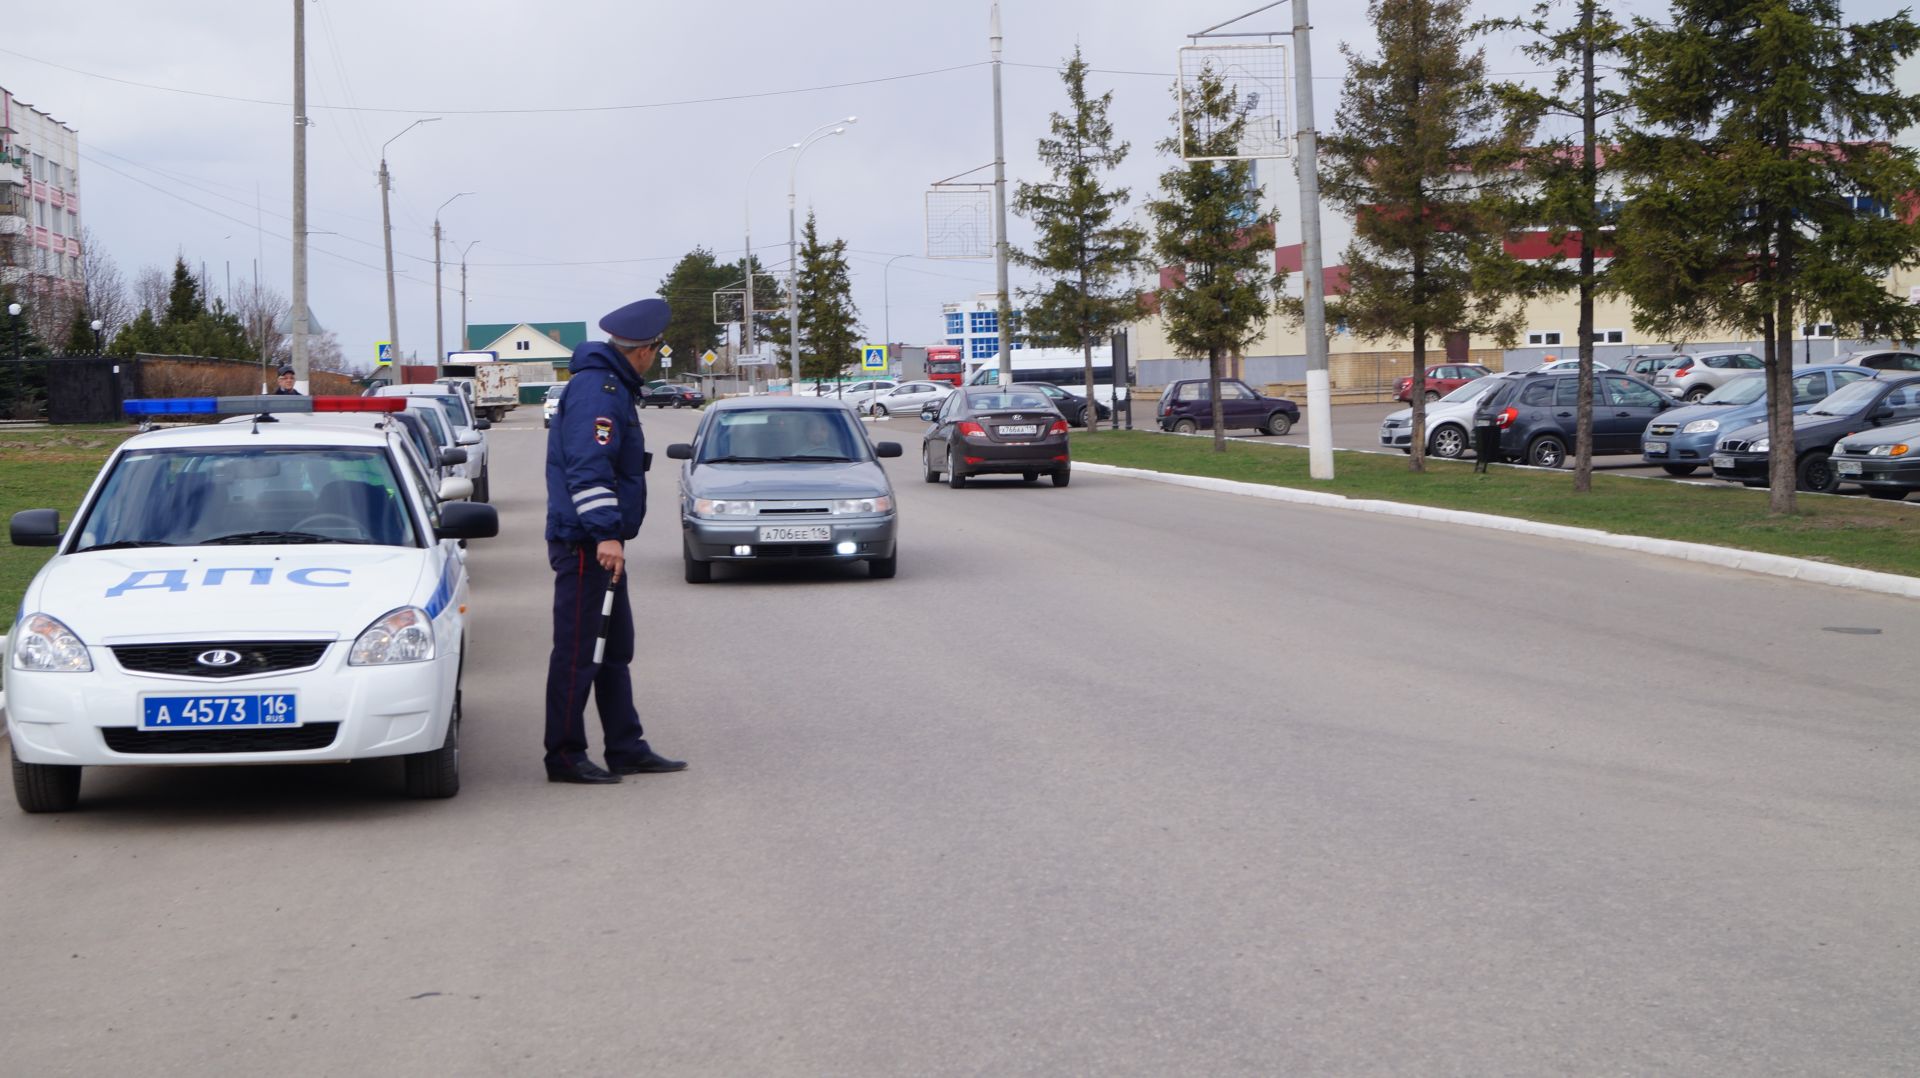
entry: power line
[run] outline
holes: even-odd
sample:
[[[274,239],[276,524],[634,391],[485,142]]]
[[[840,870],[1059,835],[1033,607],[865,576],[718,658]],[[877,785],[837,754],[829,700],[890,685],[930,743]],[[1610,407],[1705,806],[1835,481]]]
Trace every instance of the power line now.
[[[343,105],[308,105],[310,111],[331,111],[351,113],[381,113],[413,115],[525,115],[635,111],[770,98],[880,84],[926,77],[986,66],[991,61],[977,61],[953,66],[816,86],[634,104],[508,108],[431,108]],[[291,107],[289,102],[247,97],[168,86],[121,78],[58,63],[1,47],[2,54],[82,76],[133,87],[230,102],[277,107]]]

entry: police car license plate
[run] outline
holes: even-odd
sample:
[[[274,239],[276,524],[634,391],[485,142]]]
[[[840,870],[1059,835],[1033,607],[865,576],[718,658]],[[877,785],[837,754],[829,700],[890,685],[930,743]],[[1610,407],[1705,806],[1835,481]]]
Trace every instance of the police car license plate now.
[[[270,694],[240,694],[209,696],[151,696],[143,698],[141,728],[145,730],[174,730],[243,727],[278,727],[298,725],[294,693],[274,693]]]
[[[1663,441],[1646,441],[1643,446],[1644,453],[1651,455],[1656,454],[1664,455],[1667,451],[1668,447],[1667,443]]]
[[[773,526],[759,528],[759,541],[764,543],[771,542],[813,542],[831,540],[831,526]]]
[[[1037,434],[1037,425],[1007,425],[996,428],[998,434],[1005,436],[1031,436]]]
[[[1863,467],[1861,462],[1849,460],[1840,460],[1834,462],[1836,473],[1844,475],[1857,475],[1862,473]]]

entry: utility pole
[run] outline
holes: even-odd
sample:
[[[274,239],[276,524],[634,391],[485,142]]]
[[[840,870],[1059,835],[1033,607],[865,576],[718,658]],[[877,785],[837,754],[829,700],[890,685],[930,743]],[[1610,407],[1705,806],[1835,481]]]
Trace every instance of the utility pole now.
[[[857,122],[857,117],[850,116],[842,120],[818,128],[801,142],[795,151],[791,166],[788,198],[789,218],[789,275],[790,283],[788,309],[790,338],[789,345],[790,387],[796,393],[799,381],[799,321],[797,301],[798,270],[796,239],[797,167],[806,149],[819,139],[844,134],[846,126]]]
[[[1296,126],[1299,145],[1297,171],[1301,206],[1303,297],[1307,359],[1308,433],[1310,476],[1315,479],[1334,479],[1328,348],[1325,326],[1323,260],[1317,163],[1317,143],[1309,33],[1308,0],[1292,0],[1293,35],[1296,57]]]
[[[293,0],[294,30],[294,85],[293,90],[294,136],[293,155],[292,288],[290,320],[293,365],[297,387],[304,392],[309,389],[308,322],[306,155],[306,132],[304,58],[304,0]]]
[[[381,192],[389,334],[389,342],[394,365],[403,364],[398,333],[390,206],[391,180],[386,158],[386,149],[394,141],[420,124],[438,121],[439,117],[416,120],[383,144],[378,175]]]
[[[466,351],[471,347],[468,337],[467,304],[467,252],[480,240],[472,240],[462,249],[461,260],[461,291],[460,312],[461,334],[461,350]]]
[[[1009,293],[1006,188],[1002,90],[1002,36],[998,2],[991,5],[990,22],[990,39],[994,116],[994,176],[996,223],[995,268],[998,300],[999,358],[1000,384],[1007,385],[1013,381],[1010,352],[1012,312]]]
[[[454,201],[473,192],[461,192],[449,198],[436,209],[433,226],[435,249],[435,295],[436,349],[435,364],[443,363],[447,354],[444,345],[444,323],[442,309],[442,265],[441,250],[442,232],[439,215],[441,210]]]

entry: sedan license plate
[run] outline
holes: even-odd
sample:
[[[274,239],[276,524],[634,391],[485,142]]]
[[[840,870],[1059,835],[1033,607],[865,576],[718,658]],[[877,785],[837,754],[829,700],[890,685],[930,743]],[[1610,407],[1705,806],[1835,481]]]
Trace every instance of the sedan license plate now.
[[[1861,462],[1852,460],[1838,460],[1833,462],[1837,473],[1843,475],[1855,475],[1862,474],[1863,467]]]
[[[1714,468],[1729,468],[1733,467],[1734,462],[1731,456],[1720,454],[1714,454],[1711,458],[1711,463]]]
[[[1038,429],[1036,425],[1009,425],[996,427],[997,433],[1003,436],[1031,436],[1036,434]]]
[[[1662,455],[1666,454],[1668,447],[1667,443],[1663,441],[1648,441],[1644,443],[1644,453],[1651,455],[1655,454]]]
[[[831,539],[831,526],[770,526],[759,528],[759,541],[764,543],[777,542],[812,542],[827,541]]]
[[[299,725],[293,693],[271,693],[194,696],[149,696],[142,699],[141,729],[148,730],[203,729],[241,727],[287,727]]]

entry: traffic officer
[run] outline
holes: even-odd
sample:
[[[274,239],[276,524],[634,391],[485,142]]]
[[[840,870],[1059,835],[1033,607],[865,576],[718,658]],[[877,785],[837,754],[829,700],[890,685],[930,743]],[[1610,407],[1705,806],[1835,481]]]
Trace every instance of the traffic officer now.
[[[571,373],[549,429],[546,466],[548,555],[555,574],[553,643],[546,687],[545,764],[550,781],[591,784],[618,783],[621,775],[678,771],[687,764],[657,755],[646,741],[633,699],[629,666],[635,654],[635,635],[624,564],[624,542],[636,536],[646,511],[646,471],[649,460],[636,410],[646,374],[656,361],[669,320],[669,305],[659,298],[635,302],[606,315],[599,324],[611,339],[583,344],[572,354]],[[596,702],[604,738],[605,769],[588,760],[584,715],[589,689]],[[601,662],[592,661],[597,641],[604,633],[605,649]],[[603,626],[602,605],[610,589],[615,599]]]
[[[270,395],[301,395],[296,387],[296,377],[294,368],[290,366],[283,366],[278,369],[277,387]]]

